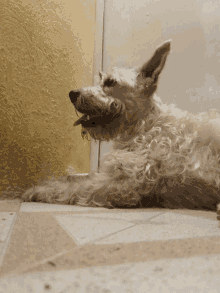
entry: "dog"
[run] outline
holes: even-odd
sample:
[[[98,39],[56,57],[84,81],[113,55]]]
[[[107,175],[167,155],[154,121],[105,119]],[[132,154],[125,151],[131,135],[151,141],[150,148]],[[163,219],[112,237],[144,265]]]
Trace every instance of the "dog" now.
[[[110,208],[128,208],[153,207],[175,209],[215,210],[220,199],[220,118],[217,112],[194,114],[179,109],[173,104],[167,105],[155,94],[158,84],[158,80],[167,60],[172,45],[170,39],[157,47],[152,57],[140,67],[132,69],[120,68],[113,68],[112,72],[108,74],[100,73],[100,82],[98,86],[92,86],[70,91],[69,97],[76,110],[83,115],[73,124],[77,126],[82,125],[83,135],[88,134],[95,140],[114,141],[111,153],[105,156],[98,173],[91,174],[73,182],[69,182],[68,179],[47,181],[40,186],[32,187],[23,194],[23,201],[37,201],[50,203],[73,204],[84,206],[98,206]]]

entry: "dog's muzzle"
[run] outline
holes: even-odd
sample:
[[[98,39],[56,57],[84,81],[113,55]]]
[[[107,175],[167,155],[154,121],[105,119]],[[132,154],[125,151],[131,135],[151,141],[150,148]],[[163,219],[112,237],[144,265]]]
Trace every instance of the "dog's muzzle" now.
[[[74,124],[74,126],[77,126],[81,124],[84,128],[90,128],[95,127],[99,125],[103,122],[101,116],[82,113],[83,112],[79,111],[80,113],[84,114],[82,117],[77,120]],[[77,99],[80,97],[80,91],[74,90],[70,92],[69,95],[71,101],[74,105],[77,110],[78,110],[76,106]]]
[[[69,93],[69,97],[72,103],[75,104],[77,100],[80,95],[80,92],[76,90],[71,91]]]
[[[69,94],[70,99],[74,106],[77,111],[83,114],[83,116],[77,120],[74,124],[74,126],[82,125],[82,127],[87,128],[94,128],[98,126],[100,126],[104,127],[118,117],[119,117],[124,110],[124,108],[123,104],[118,101],[119,102],[112,102],[109,107],[105,109],[103,108],[98,108],[94,109],[94,103],[91,108],[92,109],[88,109],[88,104],[87,107],[82,107],[82,103],[78,105],[77,101],[81,94],[81,92],[77,90],[72,90]]]

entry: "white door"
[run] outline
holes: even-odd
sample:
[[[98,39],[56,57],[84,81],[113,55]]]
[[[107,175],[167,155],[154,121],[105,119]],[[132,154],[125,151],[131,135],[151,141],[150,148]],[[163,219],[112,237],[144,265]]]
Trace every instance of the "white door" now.
[[[157,94],[167,103],[174,102],[181,108],[195,113],[215,108],[220,109],[220,78],[219,74],[220,66],[220,6],[219,1],[203,0],[109,0],[103,1],[99,0],[96,5],[99,12],[100,22],[104,11],[104,22],[99,24],[99,30],[103,28],[102,51],[102,62],[97,63],[96,71],[100,65],[105,72],[116,66],[125,66],[129,67],[138,66],[147,60],[159,44],[168,39],[172,39],[171,47],[172,51],[168,58],[166,66],[160,78],[158,90]],[[97,156],[102,159],[103,155],[109,151],[109,143],[101,143],[100,155],[96,149]]]

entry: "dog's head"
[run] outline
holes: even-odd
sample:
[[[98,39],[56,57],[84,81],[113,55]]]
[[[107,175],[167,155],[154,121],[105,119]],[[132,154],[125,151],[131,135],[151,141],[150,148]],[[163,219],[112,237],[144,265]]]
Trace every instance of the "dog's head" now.
[[[157,88],[158,78],[165,64],[168,55],[170,51],[170,45],[171,41],[169,40],[160,45],[156,50],[152,57],[139,69],[134,69],[114,68],[111,74],[106,74],[100,73],[100,84],[97,86],[82,88],[77,90],[73,90],[68,94],[77,111],[84,115],[74,123],[75,126],[80,125],[95,139],[109,140],[121,135],[132,135],[138,123],[145,118],[152,111],[154,106],[152,101],[152,97]]]

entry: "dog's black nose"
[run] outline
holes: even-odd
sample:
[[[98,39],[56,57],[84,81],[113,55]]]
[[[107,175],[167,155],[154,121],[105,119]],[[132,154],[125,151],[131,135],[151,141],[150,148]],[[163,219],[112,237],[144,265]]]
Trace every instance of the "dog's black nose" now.
[[[69,94],[70,99],[73,104],[78,100],[76,99],[80,96],[80,92],[76,90],[72,90],[74,91],[70,91]]]

